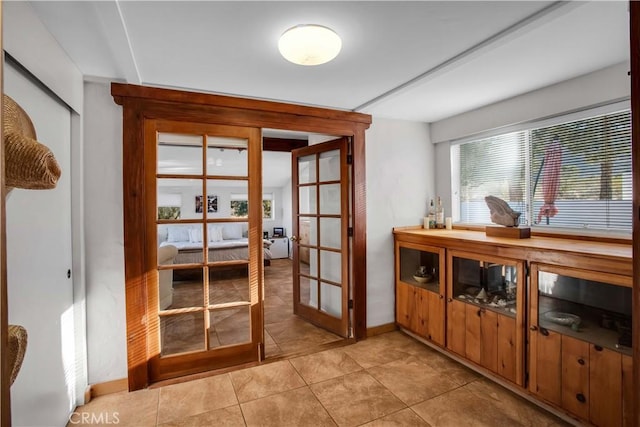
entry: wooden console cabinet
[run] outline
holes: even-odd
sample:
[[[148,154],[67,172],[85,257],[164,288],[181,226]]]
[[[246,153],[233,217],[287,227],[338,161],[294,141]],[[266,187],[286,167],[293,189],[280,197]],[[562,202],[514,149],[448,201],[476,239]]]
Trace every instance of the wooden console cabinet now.
[[[603,427],[632,425],[632,375],[631,328],[632,244],[595,242],[578,239],[543,237],[516,239],[486,236],[484,232],[464,230],[426,230],[416,227],[394,229],[395,250],[396,320],[399,326],[424,339],[425,343],[441,347],[442,351],[463,358],[485,376],[512,382],[513,389],[547,404],[581,422]],[[421,265],[431,269],[438,265],[438,282],[427,286],[415,282],[412,275]]]

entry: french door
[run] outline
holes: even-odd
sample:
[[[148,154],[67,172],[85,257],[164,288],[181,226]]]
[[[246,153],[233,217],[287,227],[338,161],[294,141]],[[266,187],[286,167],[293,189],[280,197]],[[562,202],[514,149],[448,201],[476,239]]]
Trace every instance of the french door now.
[[[147,310],[149,322],[147,331],[149,382],[260,360],[263,347],[263,325],[262,296],[263,269],[261,179],[261,132],[258,128],[178,122],[162,120],[145,120],[145,155],[146,257]],[[249,200],[241,209],[231,203],[231,194],[247,194]]]
[[[348,145],[346,138],[332,141],[292,151],[292,196],[294,212],[293,237],[294,313],[314,324],[346,338],[350,338],[350,313],[349,309],[350,289],[349,240],[348,234],[349,224],[349,167],[347,163]]]

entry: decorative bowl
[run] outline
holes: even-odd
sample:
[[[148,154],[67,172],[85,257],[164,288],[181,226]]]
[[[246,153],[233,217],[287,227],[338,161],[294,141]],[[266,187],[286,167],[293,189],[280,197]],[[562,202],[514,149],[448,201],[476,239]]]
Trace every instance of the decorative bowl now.
[[[567,326],[579,325],[581,322],[581,318],[578,316],[573,314],[555,311],[551,311],[544,313],[544,318],[552,322],[560,325]]]
[[[413,275],[414,280],[419,283],[426,283],[432,280],[433,276],[430,275],[424,276]]]

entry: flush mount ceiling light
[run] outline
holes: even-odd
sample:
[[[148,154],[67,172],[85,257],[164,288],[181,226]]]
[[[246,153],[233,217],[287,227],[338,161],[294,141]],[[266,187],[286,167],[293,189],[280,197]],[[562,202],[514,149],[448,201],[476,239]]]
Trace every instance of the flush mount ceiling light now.
[[[284,32],[280,38],[278,45],[279,51],[285,59],[296,64],[310,66],[323,64],[330,61],[336,57],[340,51],[342,46],[342,42],[339,36],[331,29],[320,25],[310,24],[306,24],[293,27]]]

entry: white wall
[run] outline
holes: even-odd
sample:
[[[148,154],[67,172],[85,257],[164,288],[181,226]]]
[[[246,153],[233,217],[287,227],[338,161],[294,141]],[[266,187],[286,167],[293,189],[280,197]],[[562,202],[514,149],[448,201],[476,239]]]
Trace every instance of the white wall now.
[[[400,226],[419,225],[426,213],[428,200],[435,196],[434,173],[434,147],[430,140],[428,124],[416,122],[384,119],[374,117],[370,129],[366,132],[367,210],[367,328],[394,322],[394,260],[392,228]]]
[[[18,2],[3,2],[3,49],[12,55],[17,61],[34,75],[76,112],[81,112],[83,107],[82,88],[82,74],[42,23],[28,2],[16,1]]]
[[[202,213],[195,213],[195,197],[202,194],[201,184],[192,186],[162,188],[158,189],[160,194],[179,194],[182,200],[182,205],[180,211],[180,215],[181,219],[192,219],[202,218]],[[273,199],[273,219],[263,219],[263,231],[268,231],[270,236],[273,232],[273,227],[285,227],[287,231],[289,230],[284,224],[283,213],[283,188],[275,187],[263,187],[262,194],[271,194]],[[218,211],[215,213],[208,213],[207,218],[222,218],[230,216],[230,208],[231,194],[236,193],[247,194],[247,186],[242,187],[217,187],[209,191],[209,195],[216,195],[218,200]],[[247,227],[245,223],[243,231],[246,231]]]
[[[282,215],[282,225],[285,229],[286,233],[289,237],[293,235],[293,231],[292,224],[293,220],[292,215],[292,183],[291,179],[282,187],[281,191],[282,199],[281,203]],[[270,233],[271,236],[272,229]],[[292,255],[292,252],[289,253]]]
[[[434,143],[458,139],[484,131],[535,120],[576,110],[614,100],[630,97],[629,63],[621,63],[598,71],[553,85],[445,119],[431,124],[431,138]]]
[[[122,108],[115,104],[110,94],[110,86],[105,83],[86,82],[84,86],[85,109],[84,113],[85,149],[84,153],[85,179],[86,269],[88,372],[90,384],[99,383],[127,377],[126,328],[125,302],[123,214],[122,169]]]

